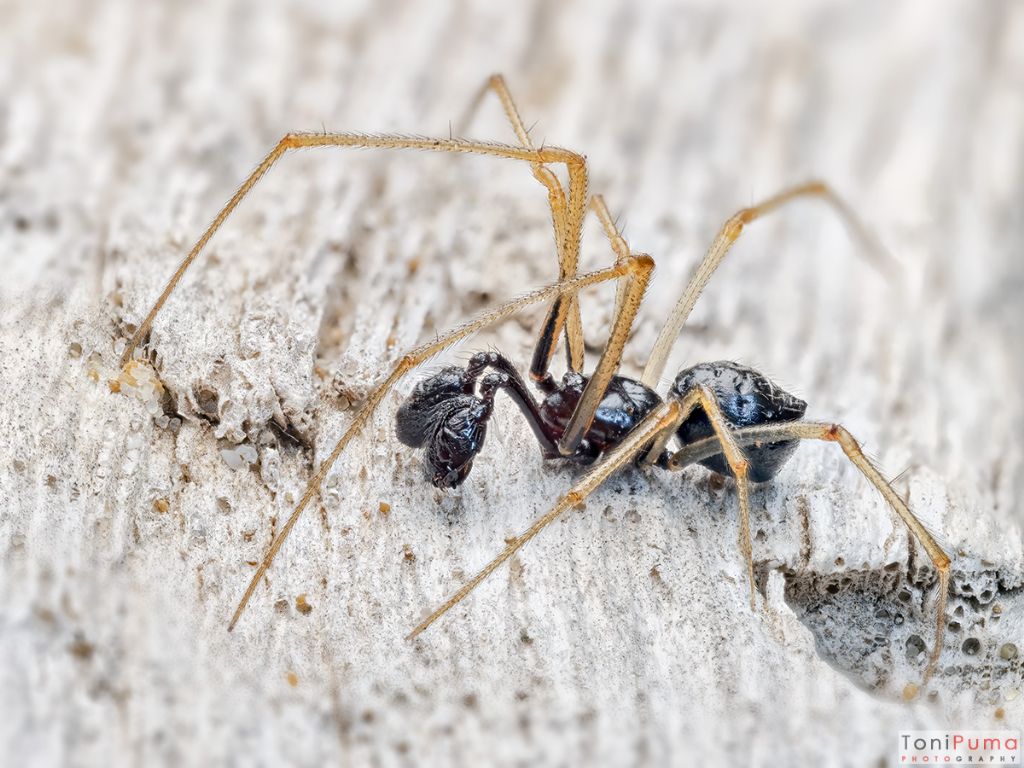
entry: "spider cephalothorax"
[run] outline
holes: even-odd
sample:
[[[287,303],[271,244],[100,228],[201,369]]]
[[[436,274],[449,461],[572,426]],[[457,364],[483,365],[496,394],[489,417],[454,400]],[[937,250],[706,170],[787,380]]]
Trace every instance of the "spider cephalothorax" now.
[[[496,393],[501,389],[519,406],[547,458],[594,464],[551,509],[517,537],[492,561],[412,631],[413,637],[423,631],[542,529],[594,491],[616,470],[630,465],[657,466],[675,471],[697,461],[720,473],[734,475],[739,503],[739,544],[745,560],[753,608],[755,590],[749,518],[749,482],[770,480],[803,439],[835,442],[884,497],[922,545],[938,572],[939,592],[935,645],[924,678],[935,668],[942,645],[950,559],[846,431],[839,425],[801,421],[806,405],[749,368],[725,362],[700,365],[681,371],[664,397],[655,391],[675,341],[700,293],[746,225],[797,198],[816,198],[829,203],[857,235],[865,236],[865,228],[827,185],[816,181],[793,187],[733,215],[725,222],[665,322],[639,381],[618,375],[621,357],[655,265],[650,256],[631,253],[600,195],[587,199],[587,166],[583,155],[554,146],[534,146],[502,78],[494,75],[484,87],[498,95],[519,141],[517,145],[466,140],[323,132],[286,135],[249,176],[188,253],[126,347],[121,364],[127,366],[167,298],[208,241],[262,176],[289,150],[316,147],[407,149],[492,156],[525,163],[547,191],[559,264],[559,282],[516,298],[407,352],[373,388],[332,451],[316,471],[298,505],[277,534],[251,580],[228,626],[232,629],[284,541],[342,451],[406,374],[457,342],[534,304],[547,303],[550,309],[541,324],[529,373],[543,397],[538,403],[513,365],[495,352],[477,354],[464,369],[447,368],[419,383],[397,413],[398,438],[407,445],[424,449],[428,475],[437,487],[454,487],[466,479],[483,444]],[[584,344],[578,292],[609,280],[618,282],[613,323],[600,360],[589,375],[584,375]],[[616,259],[611,267],[578,275],[582,226],[588,209],[597,215]],[[557,384],[549,373],[552,355],[564,335],[568,371]],[[555,169],[564,170],[565,184]]]
[[[657,406],[664,401],[654,390],[631,378],[615,375],[610,381],[595,411],[593,419],[574,458],[588,462],[596,460],[603,453],[617,445]],[[589,380],[585,375],[568,370],[557,385],[549,376],[537,383],[545,396],[538,409],[541,422],[550,435],[551,442],[557,444],[568,424]],[[544,452],[545,458],[561,458],[557,450]]]

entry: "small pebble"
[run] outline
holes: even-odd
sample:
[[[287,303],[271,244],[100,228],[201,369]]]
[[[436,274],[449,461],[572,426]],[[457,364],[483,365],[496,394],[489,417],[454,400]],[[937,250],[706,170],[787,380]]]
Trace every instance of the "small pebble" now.
[[[258,453],[255,447],[247,443],[230,448],[221,448],[220,453],[222,458],[229,467],[235,471],[245,468],[254,463],[258,460]]]

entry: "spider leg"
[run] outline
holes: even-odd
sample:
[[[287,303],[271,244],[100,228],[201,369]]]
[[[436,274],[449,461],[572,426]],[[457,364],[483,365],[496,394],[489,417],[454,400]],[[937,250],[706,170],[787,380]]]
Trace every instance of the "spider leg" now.
[[[628,245],[617,226],[610,213],[602,195],[596,194],[591,197],[591,207],[597,216],[608,239],[616,258],[616,264],[629,258],[630,250]],[[617,288],[615,308],[616,315],[620,310],[624,297],[625,283],[618,283]]]
[[[429,342],[415,348],[403,356],[388,375],[372,390],[346,430],[327,458],[322,462],[308,484],[298,504],[274,539],[251,580],[229,623],[229,631],[235,626],[258,584],[268,569],[302,512],[319,489],[331,467],[354,436],[362,429],[386,395],[400,379],[416,367],[452,345],[484,328],[510,316],[527,306],[548,300],[586,287],[633,274],[632,262],[581,275],[571,280],[558,283],[521,296],[484,313]]]
[[[492,156],[522,161],[534,165],[546,163],[564,163],[568,169],[570,193],[566,219],[571,225],[565,239],[561,273],[569,278],[575,277],[579,251],[582,220],[585,211],[586,167],[584,158],[576,153],[556,147],[533,148],[456,139],[437,139],[402,136],[337,133],[289,133],[282,138],[246,179],[217,215],[176,269],[152,307],[129,341],[121,358],[122,368],[130,361],[135,350],[149,331],[157,315],[187,270],[209,241],[244,198],[277,161],[289,151],[302,148],[331,147],[392,149],[408,149]],[[560,309],[558,329],[564,324],[567,308],[566,302],[558,302]],[[583,347],[581,338],[578,347],[581,360]]]
[[[547,188],[560,260],[560,280],[568,279],[575,275],[578,264],[580,234],[586,210],[578,207],[579,195],[586,193],[587,173],[585,162],[576,179],[569,175],[570,196],[567,204],[561,184],[551,170],[537,162],[533,167],[534,176]],[[563,300],[570,304],[564,311],[556,301],[543,325],[530,369],[531,377],[539,381],[546,377],[559,329],[564,323],[570,370],[581,371],[584,365],[583,335],[577,297],[573,295]],[[524,147],[534,147],[503,76],[496,73],[488,79],[477,93],[470,105],[461,125],[466,125],[488,92],[494,92],[500,101],[518,139]],[[630,256],[629,248],[610,215],[602,195],[594,195],[590,201],[590,206],[597,216],[616,256],[616,263],[626,262]],[[625,297],[626,283],[618,283],[614,315],[619,315]]]
[[[575,248],[570,248],[566,239],[569,232],[569,206],[562,185],[551,169],[539,162],[532,165],[533,175],[547,190],[560,266],[559,280],[565,280],[574,276],[578,267],[580,226],[573,231],[577,240]],[[533,148],[533,144],[503,75],[495,74],[488,78],[475,95],[459,125],[460,133],[464,131],[487,94],[491,91],[497,96],[519,142],[525,148]],[[573,370],[582,370],[584,363],[584,349],[582,325],[578,300],[569,296],[564,325],[569,368]],[[553,341],[559,329],[546,322],[538,339],[537,354],[541,359],[533,363],[539,374],[546,372],[554,347]],[[584,163],[581,171],[583,178],[583,195],[586,189],[586,167]],[[560,316],[560,307],[552,306],[551,315]],[[545,341],[545,332],[556,331],[553,335]],[[585,212],[581,208],[578,214],[581,220]]]
[[[591,197],[591,207],[597,216],[616,256],[616,263],[627,260],[630,253],[629,246],[612,218],[602,195],[596,194]]]
[[[617,285],[614,319],[608,343],[558,444],[559,453],[564,456],[574,453],[592,422],[600,401],[619,366],[623,349],[654,267],[654,261],[647,255],[633,255],[613,220],[601,195],[594,195],[590,206],[596,214],[616,256],[616,265],[632,264],[637,266],[625,281]],[[569,203],[562,218],[560,236],[559,211],[555,203],[556,198],[564,199],[558,179],[538,162],[534,165],[535,175],[549,190],[557,239],[561,237],[564,248],[560,250],[562,280],[572,276],[577,268],[581,230],[586,208],[577,205],[586,192],[587,172],[584,160],[574,177],[574,166],[567,164],[569,175]],[[541,382],[549,376],[548,369],[560,329],[565,326],[570,370],[582,370],[584,362],[582,328],[577,334],[572,324],[579,319],[576,294],[555,299],[543,324],[530,369],[531,378]],[[503,77],[497,74],[488,80],[470,106],[472,112],[489,89],[497,94],[518,137],[525,146],[533,146]]]
[[[623,264],[635,267],[626,279],[621,299],[614,317],[608,341],[597,365],[589,379],[558,444],[559,451],[564,457],[574,453],[592,423],[598,407],[612,378],[618,369],[626,341],[641,303],[655,265],[653,259],[645,254],[632,254]]]
[[[721,452],[725,457],[729,467],[735,477],[740,511],[738,541],[740,550],[744,558],[750,589],[750,602],[752,611],[756,609],[755,598],[756,587],[754,578],[750,524],[749,485],[748,473],[749,464],[735,436],[736,432],[723,415],[717,400],[711,390],[705,386],[699,385],[688,392],[683,402],[689,402],[691,395],[696,397],[696,401],[703,410],[714,430],[715,436],[707,440],[716,446],[716,453]],[[657,440],[645,458],[645,463],[653,463],[661,454],[671,434],[662,436],[660,444]],[[676,454],[669,458],[670,466]],[[690,415],[688,410],[683,420]]]
[[[923,682],[927,682],[937,666],[943,645],[946,609],[949,587],[951,558],[886,480],[878,469],[863,452],[857,442],[845,428],[837,424],[806,422],[788,422],[743,428],[734,431],[733,436],[740,445],[775,442],[790,439],[808,439],[838,443],[847,457],[878,490],[922,546],[938,573],[938,590],[935,644],[924,674]],[[669,469],[678,469],[717,453],[721,450],[714,439],[704,439],[684,447],[669,460]]]
[[[542,324],[539,339],[534,351],[529,372],[532,380],[539,383],[548,380],[550,376],[549,372],[550,362],[557,338],[561,313],[560,300],[556,300]],[[629,246],[618,230],[608,211],[607,205],[601,195],[591,196],[590,207],[598,218],[615,256],[615,263],[620,265],[631,258]],[[613,312],[613,318],[620,313],[626,290],[626,283],[620,281],[616,286],[616,299]],[[582,371],[582,366],[574,366],[570,360],[569,370]]]
[[[525,147],[532,147],[533,144],[503,75],[496,73],[488,77],[473,96],[457,125],[457,129],[460,135],[466,133],[472,121],[488,93],[494,93],[499,100],[520,144]]]
[[[631,254],[628,245],[615,225],[601,196],[595,194],[590,204],[598,217],[616,255],[615,266],[628,266],[631,270],[625,281],[617,285],[616,301],[609,338],[601,357],[582,394],[558,443],[558,452],[564,457],[575,453],[592,422],[610,381],[619,368],[624,347],[641,303],[655,265],[654,260],[647,254]],[[536,348],[530,371],[531,378],[538,382],[547,381],[550,356],[567,308],[565,301],[556,298],[542,327],[540,340]]]
[[[557,433],[554,428],[546,424],[541,416],[540,408],[514,365],[504,357],[495,353],[481,353],[488,355],[487,366],[495,371],[483,376],[478,396],[485,401],[492,402],[498,390],[504,391],[519,409],[537,440],[545,457],[557,457]]]
[[[655,387],[663,373],[668,357],[685,322],[712,275],[738,238],[746,225],[775,211],[787,203],[800,198],[814,197],[822,199],[831,206],[881,268],[891,269],[892,262],[878,241],[847,204],[824,182],[812,181],[785,190],[752,207],[741,209],[724,223],[669,316],[656,341],[641,378],[646,386]]]
[[[569,509],[580,504],[615,471],[629,463],[644,450],[646,445],[665,431],[673,432],[684,417],[684,402],[671,400],[660,405],[649,414],[624,441],[611,451],[561,498],[552,509],[537,519],[522,533],[507,543],[505,549],[459,589],[453,596],[431,613],[410,632],[406,639],[413,639],[462,600],[481,582],[541,531]]]

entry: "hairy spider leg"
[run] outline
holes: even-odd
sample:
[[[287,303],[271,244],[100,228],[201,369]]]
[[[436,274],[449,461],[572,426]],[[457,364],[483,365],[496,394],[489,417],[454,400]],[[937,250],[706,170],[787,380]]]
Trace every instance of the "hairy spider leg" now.
[[[540,337],[536,346],[530,369],[531,379],[544,387],[550,380],[549,368],[551,355],[558,335],[560,311],[559,300],[555,300],[541,328]],[[598,218],[615,256],[615,264],[622,264],[636,258],[650,259],[649,255],[631,254],[628,245],[616,226],[601,195],[594,195],[591,199],[590,209],[594,211]],[[625,319],[627,326],[617,352],[613,351],[606,362],[602,357],[595,374],[601,373],[603,386],[595,385],[597,396],[586,402],[586,408],[595,410],[608,383],[617,371],[625,341],[639,307],[639,303]],[[619,281],[616,285],[616,297],[612,317],[616,319],[623,318],[624,302],[630,287],[630,281]],[[593,419],[592,412],[585,422],[581,422],[580,435],[573,443],[558,444],[561,455],[572,455]],[[641,300],[654,265],[651,259],[650,271],[644,276],[639,277],[641,284],[637,286]],[[613,330],[612,341],[618,342]],[[570,365],[570,370],[579,370]]]
[[[638,265],[639,260],[631,260],[623,264],[584,274],[573,279],[536,290],[505,303],[441,335],[434,340],[416,347],[403,356],[388,375],[372,390],[346,430],[329,455],[318,467],[298,504],[272,542],[251,580],[229,623],[228,630],[233,629],[257,586],[303,511],[320,487],[331,467],[354,436],[362,429],[386,395],[402,377],[421,364],[450,346],[484,328],[510,316],[528,306],[599,283],[624,277],[630,279],[643,267]]]
[[[630,251],[628,244],[620,232],[608,209],[603,196],[599,194],[594,194],[591,199],[591,207],[599,219],[606,235],[616,256],[616,263],[628,258]],[[615,308],[616,315],[621,308],[624,297],[625,283],[617,283],[617,288]]]
[[[533,148],[458,139],[442,139],[348,133],[289,133],[283,137],[257,166],[220,211],[176,269],[146,316],[129,341],[121,358],[122,368],[130,361],[135,350],[149,332],[157,315],[187,270],[220,227],[259,181],[281,157],[291,150],[318,147],[374,148],[381,149],[407,149],[492,156],[522,161],[534,165],[542,163],[563,163],[567,166],[570,182],[569,220],[575,222],[575,236],[566,238],[566,261],[574,266],[577,262],[580,242],[579,231],[582,225],[582,215],[585,211],[586,169],[584,158],[572,151],[556,147]],[[563,302],[556,302],[560,306],[557,328],[562,327],[567,309]]]
[[[711,390],[705,386],[699,385],[686,393],[697,392],[699,405],[703,410],[714,430],[716,436],[707,439],[718,446],[735,478],[739,505],[738,545],[744,558],[750,590],[750,603],[752,611],[756,609],[755,598],[756,589],[754,577],[750,524],[749,481],[748,477],[749,463],[734,436],[735,431],[723,414],[716,398]],[[665,433],[651,447],[644,459],[644,463],[652,464],[659,459],[673,433]],[[668,458],[669,463],[678,453]]]
[[[716,436],[713,441],[720,444],[718,450],[726,454],[736,473],[742,506],[746,504],[746,461],[718,409],[713,393],[702,385],[691,390],[681,398],[670,399],[651,411],[628,437],[612,450],[562,497],[551,510],[535,520],[525,531],[507,543],[505,549],[459,589],[455,594],[418,624],[408,635],[408,639],[415,638],[462,600],[485,579],[542,530],[571,508],[580,504],[612,474],[650,449],[651,444],[664,444],[698,405],[703,407],[715,426]],[[717,421],[710,414],[717,414]]]
[[[612,450],[565,495],[561,497],[552,509],[534,521],[526,530],[508,542],[504,550],[468,581],[451,597],[419,623],[408,635],[407,639],[415,638],[453,607],[461,601],[487,577],[506,561],[525,544],[569,509],[581,503],[616,470],[626,465],[642,452],[647,444],[664,431],[672,431],[682,422],[684,409],[683,404],[673,400],[660,405],[649,414],[626,439]]]
[[[551,169],[539,162],[532,165],[533,175],[547,190],[560,266],[559,281],[573,278],[578,270],[579,244],[585,211],[576,195],[585,195],[587,186],[587,170],[585,162],[575,171],[580,178],[574,179],[572,175],[573,169],[569,169],[570,198],[568,202],[560,181]],[[553,320],[562,317],[566,318],[564,324],[568,365],[571,370],[582,371],[584,364],[584,340],[578,298],[574,296],[563,299],[567,304],[564,316],[556,303],[550,308],[548,319],[542,326],[531,368],[531,376],[542,377],[547,372],[560,328]],[[459,125],[459,132],[464,133],[486,95],[492,92],[496,95],[521,145],[530,149],[534,146],[503,75],[495,74],[488,78],[471,101]],[[575,238],[575,247],[570,247],[570,238]]]
[[[616,264],[634,262],[642,267],[617,285],[613,322],[608,342],[598,363],[557,446],[559,453],[564,456],[572,455],[578,447],[592,422],[598,406],[613,376],[617,373],[626,341],[654,268],[654,261],[646,254],[631,254],[629,247],[612,219],[602,196],[596,195],[590,200],[590,207],[596,214],[616,256]],[[575,272],[578,262],[582,221],[587,209],[578,207],[579,194],[586,194],[587,174],[585,159],[574,180],[572,166],[567,164],[569,176],[569,203],[560,228],[556,199],[564,199],[557,178],[545,167],[546,174],[539,173],[540,163],[534,164],[535,176],[548,187],[557,239],[561,227],[564,246],[560,259],[564,277],[567,269]],[[530,369],[531,378],[539,382],[546,381],[555,343],[567,315],[572,316],[570,304],[579,301],[574,294],[555,300],[543,324]],[[496,93],[520,141],[526,146],[533,146],[503,77],[495,74],[484,85],[470,104],[468,115],[472,114],[488,91]],[[579,335],[579,357],[575,353],[574,332],[570,324],[566,328],[570,370],[581,371],[583,366],[582,329]]]
[[[594,416],[611,380],[618,370],[626,342],[634,320],[638,312],[655,265],[654,260],[646,254],[634,254],[624,263],[633,264],[637,267],[626,279],[621,304],[613,319],[609,337],[598,363],[588,380],[583,392],[558,444],[558,449],[563,456],[571,455],[575,452],[592,423]]]
[[[561,281],[573,277],[578,267],[579,243],[585,209],[577,207],[577,191],[585,195],[587,183],[587,168],[584,160],[577,179],[573,180],[572,167],[568,165],[570,194],[568,205],[560,182],[550,169],[539,163],[533,166],[534,176],[548,189],[549,199],[559,252]],[[547,376],[563,316],[559,301],[567,301],[565,328],[569,369],[582,372],[584,364],[583,336],[577,295],[555,300],[542,327],[530,369],[531,377],[538,382]],[[524,147],[534,147],[503,75],[495,74],[486,81],[472,100],[460,124],[466,127],[487,93],[492,92],[498,97],[518,139]],[[594,195],[590,201],[590,207],[596,214],[616,256],[616,263],[622,263],[630,257],[630,249],[614,222],[602,196]],[[620,281],[617,285],[614,317],[620,314],[628,284]]]
[[[767,443],[790,439],[816,440],[837,443],[846,456],[883,496],[909,530],[921,544],[938,573],[938,590],[935,643],[926,668],[922,682],[926,683],[936,668],[943,645],[951,559],[920,520],[913,513],[872,462],[863,452],[858,443],[845,428],[837,424],[798,421],[741,428],[733,431],[733,436],[740,445]],[[670,458],[668,468],[676,470],[720,452],[716,439],[704,439],[685,446]]]
[[[741,209],[724,223],[684,290],[658,336],[641,377],[642,383],[653,388],[657,385],[679,333],[710,278],[748,224],[775,211],[787,203],[800,198],[819,198],[828,203],[844,222],[849,230],[862,244],[866,252],[877,266],[891,273],[895,268],[895,264],[876,238],[849,206],[823,181],[812,181],[784,190],[752,207]]]
[[[519,409],[539,443],[544,457],[555,457],[559,455],[557,449],[557,435],[552,427],[546,424],[541,416],[540,407],[533,397],[525,382],[514,365],[499,352],[485,352],[474,355],[467,369],[471,376],[476,374],[478,378],[485,368],[494,369],[482,378],[479,393],[480,399],[491,404],[498,390],[504,391]]]

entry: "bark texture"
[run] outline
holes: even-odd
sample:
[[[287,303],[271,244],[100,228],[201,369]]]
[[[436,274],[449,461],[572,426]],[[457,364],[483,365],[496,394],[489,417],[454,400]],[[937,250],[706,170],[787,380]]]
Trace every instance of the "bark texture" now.
[[[509,10],[498,3],[293,5],[116,3],[10,4],[0,34],[0,500],[0,752],[17,764],[612,764],[877,764],[894,758],[901,728],[1022,727],[1022,543],[1022,311],[1024,224],[1024,8],[1018,3],[674,4],[536,2]],[[920,678],[934,628],[927,558],[834,445],[803,445],[776,481],[753,492],[754,551],[768,594],[752,614],[736,537],[736,492],[704,472],[622,474],[540,536],[417,643],[404,633],[569,488],[566,468],[544,464],[512,404],[501,401],[483,456],[460,491],[442,495],[423,480],[420,457],[393,438],[393,410],[418,377],[409,377],[340,460],[231,635],[224,627],[253,567],[370,386],[409,347],[499,301],[557,277],[545,192],[516,162],[410,153],[307,151],[281,160],[215,239],[158,318],[148,348],[167,396],[159,408],[108,387],[128,326],[139,323],[171,270],[236,186],[282,134],[292,130],[394,131],[444,136],[489,73],[505,72],[536,140],[581,150],[634,249],[654,255],[658,269],[623,368],[637,375],[665,316],[720,223],[738,208],[811,176],[832,182],[874,228],[901,267],[893,277],[875,271],[825,207],[802,203],[751,227],[716,276],[681,337],[667,375],[699,360],[740,359],[810,402],[809,417],[846,424],[955,555],[949,637],[935,681],[910,704],[901,697]],[[527,365],[537,310],[458,347],[449,362],[491,345]],[[613,292],[595,289],[582,300],[592,359],[608,324]],[[502,141],[514,139],[495,101],[486,102],[467,134]],[[584,236],[585,269],[613,258],[592,221]]]

